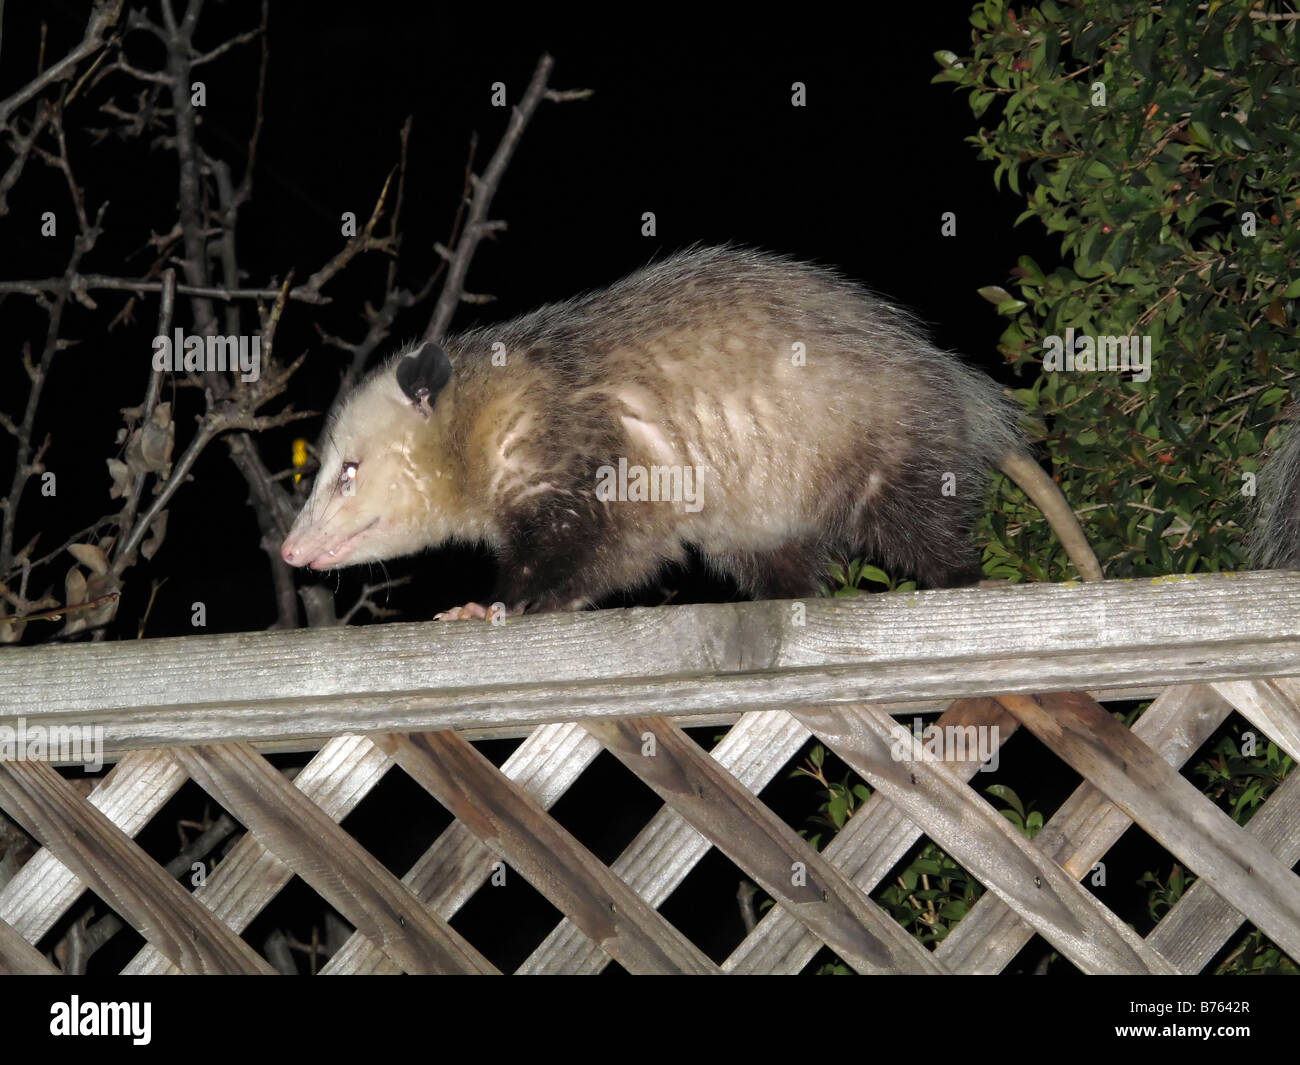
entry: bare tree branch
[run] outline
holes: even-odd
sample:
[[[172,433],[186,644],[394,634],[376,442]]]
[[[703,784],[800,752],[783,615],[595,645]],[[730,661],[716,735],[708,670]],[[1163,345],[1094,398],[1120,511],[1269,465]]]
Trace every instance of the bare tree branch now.
[[[170,333],[174,307],[175,271],[169,270],[164,274],[162,295],[159,311],[157,335],[165,336]],[[118,528],[123,531],[131,529],[135,518],[146,478],[142,475],[135,478],[129,490],[118,520]],[[150,375],[144,401],[141,406],[140,431],[144,431],[148,427],[157,403],[163,374],[158,370],[153,370]],[[129,563],[127,538],[119,538],[114,565],[115,574],[120,575]]]
[[[10,144],[15,157],[13,161],[0,179],[0,217],[8,213],[7,194],[19,178],[26,164],[34,144],[49,122],[52,113],[50,107],[43,102],[38,106],[36,116],[28,133],[24,135],[15,130],[11,131]]]
[[[539,59],[530,83],[519,104],[514,107],[505,132],[482,177],[471,177],[473,190],[467,222],[450,256],[448,272],[436,306],[423,336],[425,340],[439,341],[444,338],[453,316],[460,302],[470,261],[481,239],[490,233],[503,229],[506,223],[487,219],[493,197],[527,125],[542,100],[554,61],[550,55],[544,53]]]
[[[389,579],[379,583],[364,585],[361,594],[355,603],[339,620],[339,624],[347,625],[355,615],[364,608],[374,617],[385,617],[397,615],[398,611],[380,605],[372,598],[377,594],[409,583],[411,579],[410,574],[397,578]]]
[[[103,46],[106,32],[118,21],[124,0],[96,0],[82,41],[63,58],[0,103],[0,128],[7,127],[9,119],[16,109],[37,95],[50,85],[69,78],[75,73],[77,64]]]
[[[37,297],[62,293],[74,285],[81,291],[122,291],[141,295],[163,292],[162,281],[149,281],[88,274],[77,276],[73,282],[66,277],[15,281],[0,281],[0,293],[20,293]],[[225,301],[243,300],[266,301],[276,299],[281,289],[277,287],[251,288],[233,288],[209,285],[201,286],[180,283],[175,286],[176,294]],[[286,297],[293,301],[316,305],[323,305],[332,302],[330,298],[310,290],[304,285],[290,291]]]
[[[506,222],[487,219],[491,203],[525,129],[543,99],[558,102],[588,98],[590,90],[547,90],[547,82],[555,62],[549,54],[543,54],[539,59],[530,83],[519,103],[513,110],[505,132],[481,178],[470,173],[471,193],[466,223],[452,250],[438,249],[448,263],[447,276],[432,316],[423,336],[424,340],[440,341],[446,334],[459,302],[485,302],[485,297],[475,297],[465,292],[465,282],[470,262],[479,242],[487,235],[505,229]]]
[[[14,472],[8,497],[0,501],[3,517],[0,527],[0,573],[9,572],[14,560],[13,547],[18,506],[28,479],[40,471],[39,452],[33,461],[32,435],[42,392],[53,358],[66,344],[61,338],[62,319],[81,259],[95,246],[106,204],[98,213],[94,223],[77,235],[64,276],[68,283],[64,291],[57,296],[49,311],[46,339],[39,361],[34,364],[26,357],[30,387],[22,421],[17,427],[17,452]]]
[[[166,70],[174,117],[175,147],[179,164],[179,216],[185,254],[182,267],[188,282],[197,287],[208,287],[210,283],[201,210],[200,167],[200,151],[197,141],[197,121],[191,97],[192,69],[192,32],[202,5],[201,0],[191,0],[182,23],[177,27],[171,5],[165,0],[162,7],[166,27],[165,42],[167,51]],[[203,336],[216,335],[216,321],[211,300],[199,295],[190,299],[194,312],[195,332]]]
[[[190,66],[195,67],[208,63],[224,54],[231,49],[256,38],[262,33],[263,29],[259,28],[236,35],[210,51],[193,57]]]
[[[307,290],[318,292],[334,276],[340,271],[359,253],[371,250],[379,250],[391,253],[395,250],[395,240],[390,236],[375,238],[373,233],[382,215],[385,202],[395,171],[390,171],[384,182],[370,216],[362,230],[352,237],[335,256],[308,279]]]

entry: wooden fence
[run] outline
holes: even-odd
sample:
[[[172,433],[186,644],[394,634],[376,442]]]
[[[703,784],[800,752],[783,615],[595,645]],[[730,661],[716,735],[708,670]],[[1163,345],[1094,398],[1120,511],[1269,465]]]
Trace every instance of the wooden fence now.
[[[1300,573],[1243,573],[1076,585],[1032,585],[814,600],[606,611],[481,622],[411,624],[12,649],[0,654],[0,727],[30,737],[60,727],[93,728],[114,768],[87,795],[43,760],[0,761],[0,807],[42,846],[0,889],[0,971],[53,972],[35,946],[89,888],[147,941],[126,973],[271,971],[239,935],[296,874],[356,929],[325,973],[490,972],[495,967],[447,922],[504,861],[565,915],[519,972],[597,972],[614,959],[631,972],[800,972],[825,944],[859,972],[1000,972],[1036,933],[1084,972],[1198,972],[1246,920],[1300,960],[1300,773],[1291,773],[1243,829],[1177,771],[1234,709],[1294,759],[1300,758],[1300,678],[1300,632]],[[1001,743],[1023,726],[1084,779],[1030,843],[971,784],[978,760],[936,761],[899,733],[892,715],[925,711]],[[715,846],[777,901],[727,959],[712,961],[656,909]],[[933,950],[921,945],[868,896],[922,836],[933,840],[989,889]],[[873,795],[820,853],[755,797],[814,735],[872,785]],[[1144,939],[1079,883],[1134,821],[1200,878]],[[609,867],[546,813],[604,749],[612,753],[665,803]],[[338,825],[396,765],[456,818],[400,881]],[[134,838],[190,778],[248,830],[193,893],[146,854]],[[1129,731],[1099,704],[1109,698],[1155,699]],[[469,742],[486,736],[523,739],[499,770]],[[291,781],[262,755],[287,748],[317,752]],[[730,724],[710,757],[681,726]]]

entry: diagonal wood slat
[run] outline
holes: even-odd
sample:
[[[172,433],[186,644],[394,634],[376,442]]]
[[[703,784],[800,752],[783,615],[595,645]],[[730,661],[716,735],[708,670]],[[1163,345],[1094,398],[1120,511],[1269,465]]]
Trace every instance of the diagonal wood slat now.
[[[1252,837],[1094,701],[1080,693],[1068,692],[1032,697],[1007,695],[999,700],[1060,757],[1089,780],[1150,835],[1238,907],[1257,926],[1293,957],[1300,957],[1300,880],[1256,839]]]
[[[585,726],[618,758],[771,895],[809,927],[859,972],[943,972],[942,968],[924,948],[702,750],[685,733],[659,718],[632,718],[615,721],[588,721]],[[654,737],[653,753],[647,754],[647,737]]]
[[[417,896],[445,919],[450,919],[487,879],[496,856],[460,822],[453,822],[402,879]],[[536,730],[509,756],[500,770],[546,808],[554,804],[600,751],[599,743],[577,724],[546,725]],[[365,937],[355,933],[321,970],[322,974],[399,974],[399,970]]]
[[[544,809],[469,744],[451,732],[408,737],[380,737],[376,742],[456,817],[523,876],[615,960],[634,973],[716,973],[718,968],[681,934],[548,815]]]
[[[1173,973],[1177,971],[1063,870],[1034,847],[1005,818],[962,783],[942,763],[924,759],[920,745],[911,740],[912,760],[895,760],[892,751],[897,739],[891,717],[881,708],[864,705],[851,712],[836,707],[796,711],[796,716],[843,760],[915,820],[935,842],[1021,913],[1025,920],[1084,972]]]
[[[864,893],[869,893],[923,836],[921,828],[877,790],[826,846],[822,854],[855,883]],[[795,974],[801,972],[823,946],[820,940],[779,904],[770,909],[724,963],[723,970],[738,973]],[[996,727],[998,744],[1004,744],[1018,727],[1018,722],[992,699],[970,699],[956,701],[935,723],[941,727]],[[970,780],[979,770],[978,762],[967,760],[949,763],[952,772],[961,780]]]
[[[176,756],[195,781],[253,833],[288,866],[409,973],[488,973],[497,971],[473,946],[430,911],[374,858],[247,744],[176,749]]]
[[[266,848],[253,833],[245,833],[194,894],[230,927],[241,933],[291,879],[294,871]],[[367,738],[352,736],[329,741],[293,780],[293,785],[335,822],[341,821],[365,797],[391,766],[391,760]],[[124,974],[163,974],[177,972],[167,958],[147,944],[123,970]]]
[[[1300,764],[1300,682],[1293,678],[1275,678],[1270,680],[1220,682],[1214,686],[1245,717],[1271,739],[1296,762]]]
[[[1214,890],[1209,881],[1199,878],[1168,912],[1148,938],[1152,945],[1174,960],[1187,972],[1200,972],[1245,920],[1244,915]],[[1300,772],[1292,771],[1245,827],[1245,831],[1258,839],[1287,866],[1300,861]]]
[[[58,975],[58,970],[9,924],[0,920],[0,975]]]
[[[92,790],[87,801],[129,836],[135,836],[186,781],[187,776],[176,761],[166,751],[137,751],[125,756]],[[36,942],[49,931],[84,891],[86,885],[47,848],[41,848],[0,891],[0,920],[11,924],[29,941]]]
[[[713,846],[669,805],[661,808],[610,868],[653,907],[661,905]],[[785,712],[745,714],[711,752],[713,758],[751,792],[757,793],[782,769],[808,738],[808,731]],[[609,958],[566,917],[522,965],[516,974],[565,973],[600,973]]]
[[[1078,880],[1084,878],[1133,822],[1098,790],[1086,782],[1080,785],[1034,838],[1034,845]],[[938,947],[937,953],[957,972],[983,974],[999,973],[1031,938],[1035,930],[998,896],[990,892],[981,897]],[[1167,689],[1141,716],[1132,730],[1172,765],[1180,767],[1229,715],[1230,705],[1209,686],[1178,687]],[[1172,964],[1186,971],[1179,958],[1160,950]]]
[[[131,925],[185,973],[274,973],[270,966],[235,934],[219,922],[111,821],[78,794],[57,772],[45,763],[0,763],[0,805]]]

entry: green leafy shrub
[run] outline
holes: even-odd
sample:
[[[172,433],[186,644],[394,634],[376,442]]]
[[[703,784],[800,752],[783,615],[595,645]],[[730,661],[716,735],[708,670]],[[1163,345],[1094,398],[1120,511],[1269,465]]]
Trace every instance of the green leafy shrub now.
[[[1172,2],[1158,5],[1090,0],[1013,9],[999,0],[986,0],[974,8],[972,54],[936,53],[943,70],[935,79],[965,90],[982,127],[969,139],[994,166],[993,178],[1027,200],[1020,222],[1034,217],[1059,238],[1063,263],[1048,271],[1024,255],[1011,272],[1018,297],[995,285],[981,290],[1009,320],[999,348],[1027,380],[1018,395],[1045,427],[1043,443],[1109,577],[1241,568],[1244,562],[1240,517],[1271,428],[1278,422],[1297,371],[1297,300],[1300,290],[1300,36],[1295,21],[1269,19],[1273,4]],[[1032,508],[1004,489],[998,509],[987,518],[985,569],[992,576],[1061,579],[1069,575],[1062,550]],[[1078,336],[1150,337],[1151,379],[1141,383],[1120,372],[1041,372],[1047,337],[1064,337],[1068,328]]]

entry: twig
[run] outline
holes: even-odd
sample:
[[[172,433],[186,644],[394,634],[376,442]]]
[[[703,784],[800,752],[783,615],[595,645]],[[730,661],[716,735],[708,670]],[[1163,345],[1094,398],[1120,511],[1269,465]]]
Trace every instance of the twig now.
[[[52,113],[50,107],[43,102],[39,106],[31,128],[25,136],[13,130],[10,140],[11,148],[15,158],[0,180],[0,217],[8,213],[7,194],[16,182],[24,169],[34,143],[49,121]]]
[[[73,284],[80,290],[125,291],[140,295],[162,292],[162,282],[110,277],[102,275],[81,275],[71,282],[66,277],[36,280],[0,281],[0,293],[19,293],[39,297],[58,294],[65,291]],[[261,301],[276,299],[280,291],[279,287],[252,288],[233,288],[220,286],[177,283],[175,290],[177,294],[226,301],[247,299]],[[321,306],[330,303],[330,298],[311,291],[304,285],[290,291],[287,299]]]
[[[20,552],[14,558],[23,560],[26,568],[36,568],[49,562],[65,552],[70,544],[85,542],[86,538],[95,536],[103,527],[116,524],[117,519],[115,515],[106,515],[75,533],[57,548],[42,557],[32,560],[25,559],[25,552],[29,551],[40,536],[36,537]],[[0,577],[7,579],[18,570],[19,566],[13,566],[9,571],[0,573]],[[0,594],[3,594],[3,584],[0,584]]]
[[[246,31],[229,39],[210,51],[194,57],[191,62],[191,66],[196,67],[207,63],[217,58],[232,48],[256,38],[263,32],[263,26],[257,29]]]
[[[80,61],[103,46],[106,31],[116,23],[120,15],[124,0],[98,0],[93,9],[82,41],[60,60],[0,103],[0,128],[5,128],[14,111],[53,83],[71,77]]]
[[[39,470],[39,452],[33,462],[32,434],[42,391],[55,354],[65,346],[60,336],[63,315],[81,259],[92,250],[98,238],[106,204],[100,208],[94,223],[76,237],[71,255],[64,276],[68,283],[63,292],[58,295],[50,308],[45,343],[39,362],[33,364],[27,355],[23,358],[31,382],[22,422],[17,427],[17,451],[13,476],[8,497],[0,501],[0,507],[3,511],[3,521],[0,525],[0,573],[6,573],[11,569],[14,559],[13,547],[18,506],[28,479]]]
[[[165,583],[165,579],[161,580],[154,580],[152,583],[149,599],[138,623],[137,630],[137,639],[143,639],[148,620],[152,612],[159,589]]]
[[[169,269],[164,274],[159,313],[157,336],[166,336],[170,334],[174,307],[175,281],[175,272]],[[130,529],[135,518],[146,478],[142,476],[135,477],[121,511],[118,523],[119,529]],[[141,407],[140,431],[144,431],[149,424],[159,396],[163,371],[151,370],[144,401]],[[125,568],[124,542],[118,542],[115,562]]]
[[[251,194],[254,167],[264,121],[264,109],[266,78],[269,65],[269,42],[268,35],[269,9],[268,0],[263,0],[260,30],[261,43],[258,84],[256,96],[254,126],[250,136],[245,170],[236,194],[235,204],[240,205],[245,202]]]
[[[84,233],[89,227],[82,196],[73,177],[63,129],[61,110],[52,111],[50,124],[55,134],[59,149],[56,155],[37,145],[34,150],[48,165],[63,172],[78,220],[79,230]]]
[[[64,615],[93,609],[120,597],[120,592],[115,591],[85,602],[65,605],[12,617],[6,617],[1,620],[10,623],[23,623],[34,620],[47,620],[56,621],[62,619]]]
[[[431,291],[434,282],[432,278],[417,292],[413,293],[397,286],[397,258],[395,253],[390,261],[386,277],[384,297],[377,309],[367,304],[365,311],[368,324],[366,336],[358,343],[353,343],[328,335],[318,326],[318,332],[326,342],[342,350],[352,352],[352,358],[341,379],[332,406],[337,406],[349,393],[360,378],[371,355],[389,336],[398,311],[412,306],[422,301]],[[413,120],[408,116],[403,125],[400,135],[400,150],[397,168],[397,187],[389,223],[387,239],[396,250],[398,240],[397,231],[404,195],[409,137]]]
[[[224,402],[215,406],[200,418],[198,431],[174,467],[170,476],[157,495],[144,515],[125,538],[113,567],[114,572],[119,575],[125,570],[129,559],[152,524],[184,481],[204,448],[213,440],[232,429],[261,430],[276,427],[310,416],[310,412],[296,412],[291,409],[274,416],[258,417],[248,409],[250,402]]]
[[[478,244],[484,237],[505,227],[503,221],[489,221],[487,217],[494,195],[525,129],[543,98],[554,61],[550,55],[544,53],[539,59],[530,83],[519,104],[514,107],[505,132],[482,177],[471,177],[472,193],[466,224],[450,256],[447,275],[437,303],[423,337],[427,341],[440,341],[445,335],[461,299],[469,265]]]
[[[362,230],[353,236],[336,255],[310,277],[306,286],[308,290],[317,292],[359,253],[370,250],[379,250],[391,252],[394,248],[393,237],[373,238],[373,232],[382,214],[384,205],[395,171],[390,171],[385,180],[371,214]]]
[[[402,577],[390,579],[374,584],[366,584],[363,588],[360,596],[351,608],[344,614],[339,623],[343,625],[349,624],[354,615],[362,609],[366,609],[375,617],[385,617],[397,615],[398,611],[385,607],[379,606],[371,597],[379,592],[389,590],[409,583],[411,579],[410,574]]]

